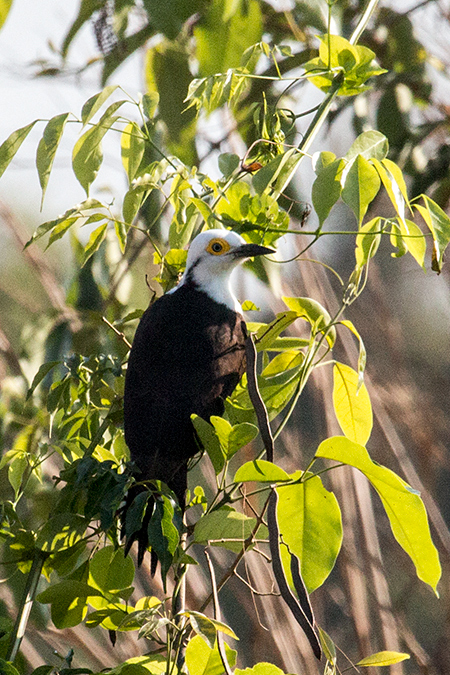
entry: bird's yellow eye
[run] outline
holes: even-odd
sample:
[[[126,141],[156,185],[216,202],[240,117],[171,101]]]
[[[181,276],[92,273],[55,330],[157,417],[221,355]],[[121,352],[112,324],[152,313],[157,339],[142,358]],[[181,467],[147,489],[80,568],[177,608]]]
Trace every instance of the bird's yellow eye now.
[[[221,255],[228,252],[230,249],[230,245],[226,240],[219,238],[215,238],[210,241],[206,249],[206,251],[214,255]]]

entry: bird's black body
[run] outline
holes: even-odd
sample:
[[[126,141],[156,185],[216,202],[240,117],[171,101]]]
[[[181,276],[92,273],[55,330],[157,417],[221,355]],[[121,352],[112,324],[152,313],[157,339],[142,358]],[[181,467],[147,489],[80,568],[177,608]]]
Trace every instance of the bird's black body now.
[[[138,480],[158,479],[166,483],[176,494],[183,509],[187,482],[187,464],[189,459],[198,452],[199,447],[190,415],[194,413],[208,421],[211,415],[223,415],[225,398],[233,392],[245,369],[245,323],[242,316],[225,305],[215,301],[197,287],[193,281],[187,281],[173,292],[160,297],[146,310],[137,329],[129,359],[125,386],[124,409],[125,437],[133,461],[139,470]],[[140,560],[147,545],[146,532],[140,532],[133,539],[139,539]]]

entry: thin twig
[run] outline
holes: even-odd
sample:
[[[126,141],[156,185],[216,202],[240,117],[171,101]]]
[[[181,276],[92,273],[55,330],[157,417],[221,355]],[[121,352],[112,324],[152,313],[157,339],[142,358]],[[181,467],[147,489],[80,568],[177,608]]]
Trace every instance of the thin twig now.
[[[109,328],[113,330],[116,335],[124,342],[129,349],[131,349],[131,344],[127,339],[124,333],[120,331],[112,324],[108,321],[105,316],[102,316],[102,320]]]

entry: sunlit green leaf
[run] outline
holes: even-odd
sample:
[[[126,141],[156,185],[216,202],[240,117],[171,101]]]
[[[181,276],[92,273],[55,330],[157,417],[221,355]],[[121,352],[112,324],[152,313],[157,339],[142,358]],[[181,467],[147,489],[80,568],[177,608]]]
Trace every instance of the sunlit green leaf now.
[[[333,152],[327,151],[321,151],[313,154],[312,159],[312,165],[316,175],[319,175],[325,168],[331,164],[336,160],[336,156]]]
[[[403,219],[398,219],[400,231],[404,245],[419,265],[424,269],[426,269],[424,263],[426,251],[426,239],[420,228],[416,224],[415,222],[408,219],[402,220]]]
[[[11,135],[4,141],[0,147],[0,177],[1,177],[35,124],[38,121],[36,120],[31,123],[11,133]]]
[[[410,655],[406,653],[402,653],[391,651],[382,651],[373,654],[359,661],[355,665],[357,666],[368,667],[372,666],[377,667],[387,666],[395,664],[410,658]]]
[[[155,114],[159,101],[159,95],[156,91],[151,91],[143,95],[142,100],[142,105],[145,116],[150,120],[152,120]]]
[[[277,314],[276,319],[269,324],[254,324],[248,321],[247,326],[251,332],[256,332],[256,345],[257,351],[260,351],[271,348],[276,338],[290,325],[298,318],[298,313],[295,311],[288,311]],[[257,331],[253,331],[255,327]]]
[[[378,249],[381,238],[381,234],[382,222],[381,218],[377,217],[360,226],[359,232],[356,237],[356,245],[355,252],[356,264],[360,267],[366,264],[375,254]]]
[[[8,479],[10,484],[14,490],[16,500],[19,494],[22,483],[23,476],[25,472],[29,465],[28,456],[24,453],[19,453],[10,463],[8,469]]]
[[[312,186],[312,202],[319,219],[319,223],[321,226],[328,216],[332,208],[339,198],[342,190],[341,183],[341,175],[346,163],[341,159],[336,159],[323,167],[318,174]]]
[[[309,477],[304,482],[277,488],[278,496],[277,518],[282,539],[288,547],[281,545],[280,551],[287,580],[293,586],[290,568],[290,553],[294,554],[300,559],[302,576],[309,592],[313,591],[323,583],[333,568],[342,543],[342,525],[340,509],[334,494],[325,489],[320,477]],[[301,471],[290,475],[291,480],[300,478]]]
[[[85,583],[72,579],[68,579],[50,586],[36,597],[37,601],[44,604],[51,604],[51,614],[52,620],[56,627],[60,629],[78,625],[84,618],[87,612],[87,598],[93,596],[101,596],[101,592]]]
[[[212,650],[205,641],[198,635],[188,642],[185,658],[190,675],[223,675],[224,670],[222,660],[216,645]],[[225,651],[227,660],[230,666],[233,668],[236,662],[237,652],[233,650],[225,643]]]
[[[249,45],[257,43],[261,38],[263,29],[262,20],[262,12],[260,4],[255,0],[249,0],[244,7],[241,3],[227,21],[223,20],[225,9],[225,0],[213,0],[208,7],[208,11],[204,13],[202,20],[194,27],[194,33],[196,40],[196,56],[199,62],[199,68],[201,76],[223,73],[229,69],[240,65],[242,55]]]
[[[121,152],[122,162],[128,177],[130,184],[135,177],[143,157],[145,148],[145,137],[138,125],[134,122],[129,122],[122,133],[121,140]]]
[[[167,661],[166,657],[160,654],[151,654],[147,655],[132,657],[111,670],[108,670],[108,675],[163,675],[166,671]]]
[[[254,439],[258,435],[259,431],[258,426],[248,423],[242,423],[233,426],[228,438],[227,459],[231,459],[235,455],[237,451],[244,447]]]
[[[357,468],[368,478],[380,497],[388,517],[394,537],[410,557],[416,568],[417,575],[421,580],[430,585],[437,595],[436,587],[441,575],[441,569],[438,553],[432,541],[425,507],[418,493],[403,480],[391,470],[372,461],[366,449],[361,445],[347,438],[338,436],[328,439],[320,444],[315,456],[334,460]]]
[[[105,238],[107,230],[108,224],[109,223],[105,223],[96,228],[91,234],[87,243],[84,249],[81,261],[82,267],[89,259],[100,247]]]
[[[377,172],[371,164],[361,155],[358,155],[352,163],[349,170],[344,172],[342,176],[344,183],[342,191],[342,199],[351,208],[355,215],[360,226],[369,206],[378,193],[381,183]]]
[[[212,462],[216,475],[222,471],[225,461],[225,457],[218,437],[213,426],[197,415],[192,415],[191,418],[192,422],[201,442]]]
[[[77,179],[88,195],[90,186],[95,179],[103,159],[103,155],[101,146],[101,142],[104,136],[111,127],[119,118],[111,113],[122,105],[124,101],[118,101],[113,104],[107,110],[96,125],[88,129],[77,141],[73,149],[72,158],[72,164],[73,170]]]
[[[435,248],[433,271],[441,272],[445,251],[450,241],[450,219],[445,212],[441,209],[439,205],[427,196],[423,195],[425,207],[415,204],[432,234],[434,242]]]
[[[36,540],[36,547],[43,551],[50,552],[55,552],[64,550],[73,547],[83,536],[87,527],[87,521],[82,517],[74,514],[66,513],[59,513],[50,518],[41,529]]]
[[[222,622],[208,617],[200,612],[190,610],[182,612],[183,615],[189,617],[192,626],[195,632],[202,637],[212,650],[214,647],[217,631],[220,631],[238,641],[238,638],[232,629],[227,625]]]
[[[394,207],[399,218],[403,220],[406,218],[405,207],[409,205],[403,194],[403,182],[400,186],[393,175],[390,171],[385,161],[382,162],[375,158],[374,157],[371,161],[377,171],[391,202]]]
[[[104,592],[105,591],[111,592],[127,588],[132,584],[134,577],[134,563],[130,556],[125,557],[121,548],[115,551],[113,546],[107,546],[97,551],[92,558],[90,564],[90,576],[89,583],[94,587]]]
[[[234,477],[233,482],[237,483],[250,481],[263,482],[270,482],[289,481],[290,477],[282,468],[269,461],[256,459],[245,463],[238,469]]]
[[[342,320],[340,323],[348,328],[357,338],[359,342],[358,370],[358,379],[357,392],[363,381],[364,373],[366,365],[366,360],[367,358],[365,346],[361,337],[361,336],[352,322],[348,320]]]
[[[318,332],[325,332],[328,343],[332,347],[336,338],[336,330],[334,326],[330,327],[331,317],[326,309],[320,303],[313,299],[309,298],[291,297],[283,296],[283,300],[290,310],[297,313],[297,316],[304,319],[309,322],[315,333]]]
[[[55,155],[60,142],[69,113],[64,113],[54,117],[47,123],[37,149],[36,160],[36,166],[38,171],[40,184],[42,191],[42,204],[52,168]]]
[[[303,352],[286,350],[275,356],[264,368],[261,374],[264,377],[270,377],[299,366],[303,363],[304,357]]]
[[[255,666],[243,669],[235,668],[235,675],[284,675],[284,671],[283,671],[278,667],[271,663],[265,662],[259,662]]]
[[[388,141],[385,135],[376,130],[370,130],[364,132],[357,137],[344,157],[349,161],[360,155],[368,160],[375,159],[381,162],[386,156],[389,150],[389,146]]]
[[[371,435],[373,421],[372,408],[369,395],[364,384],[360,384],[360,379],[358,373],[348,366],[337,362],[334,367],[333,405],[340,427],[348,438],[364,446]]]
[[[81,114],[81,118],[84,126],[88,123],[100,109],[105,102],[118,87],[118,85],[110,85],[105,87],[102,91],[96,94],[89,98],[83,106]]]

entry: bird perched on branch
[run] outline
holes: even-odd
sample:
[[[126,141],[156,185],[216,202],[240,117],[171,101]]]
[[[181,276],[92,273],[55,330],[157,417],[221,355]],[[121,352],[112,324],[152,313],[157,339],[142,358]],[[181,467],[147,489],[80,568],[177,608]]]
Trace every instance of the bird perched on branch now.
[[[125,385],[124,408],[125,439],[130,450],[132,460],[138,468],[137,481],[157,479],[167,484],[177,496],[180,507],[184,510],[188,460],[200,450],[191,418],[194,413],[207,420],[213,415],[223,415],[225,400],[235,389],[245,369],[245,345],[246,331],[240,305],[230,289],[230,277],[233,269],[250,257],[273,253],[272,249],[249,243],[235,232],[216,229],[203,232],[194,239],[189,249],[185,271],[177,287],[151,304],[144,314],[136,332],[129,358]],[[150,501],[140,529],[128,536],[127,549],[138,539],[138,561],[140,565],[148,545],[147,527],[155,504]],[[126,525],[126,513],[141,488],[137,487],[129,493],[122,520]],[[152,566],[153,572],[157,561],[153,555]]]

